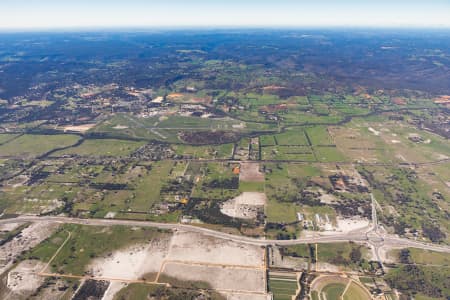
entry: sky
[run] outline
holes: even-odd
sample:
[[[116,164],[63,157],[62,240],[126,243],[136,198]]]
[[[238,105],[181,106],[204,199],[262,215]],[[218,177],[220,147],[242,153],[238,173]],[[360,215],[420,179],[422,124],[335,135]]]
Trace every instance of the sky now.
[[[80,28],[172,27],[338,27],[427,27],[450,28],[450,0],[119,0],[0,0],[0,30],[20,29],[25,30]]]

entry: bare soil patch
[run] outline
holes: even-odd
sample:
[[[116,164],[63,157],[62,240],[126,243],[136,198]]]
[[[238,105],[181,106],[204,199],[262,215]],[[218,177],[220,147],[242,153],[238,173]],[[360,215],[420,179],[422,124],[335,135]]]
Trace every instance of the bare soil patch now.
[[[221,239],[217,239],[196,233],[186,232],[177,232],[173,237],[171,249],[168,258],[170,260],[178,260],[216,264],[260,267],[264,265],[264,252],[262,248],[257,246],[241,244],[231,241]]]
[[[93,276],[109,278],[117,278],[129,280],[139,279],[145,274],[158,272],[168,252],[170,241],[170,237],[153,239],[149,244],[144,244],[136,245],[110,253],[101,258],[95,259],[90,265],[87,272]]]
[[[369,220],[361,218],[355,218],[337,218],[337,231],[347,233],[361,229],[369,226],[370,224]]]
[[[228,293],[227,298],[227,300],[270,300],[272,299],[270,295],[266,295],[250,294],[240,294],[238,293],[234,294],[232,293]]]
[[[260,172],[259,165],[259,163],[247,162],[245,162],[240,164],[240,175],[239,177],[240,181],[260,182],[264,182],[265,177],[264,173]]]
[[[208,282],[212,288],[220,290],[228,290],[250,292],[256,292],[265,293],[265,270],[261,269],[241,269],[218,266],[203,266],[172,263],[167,263],[163,274],[168,276],[175,277],[182,280],[189,281],[193,281]]]
[[[56,224],[47,222],[41,222],[37,223],[34,223],[29,226],[23,230],[21,234],[17,236],[10,241],[0,247],[0,274],[1,274],[12,265],[13,260],[19,256],[22,252],[30,249],[36,246],[53,233],[57,226]]]
[[[82,133],[87,131],[92,128],[96,126],[96,124],[82,124],[84,125],[80,125],[66,126],[63,128],[65,132],[68,131],[76,132],[80,132]]]
[[[18,223],[11,223],[1,224],[0,227],[0,232],[9,232],[14,230],[20,226],[24,224],[25,223],[16,222]]]
[[[223,203],[221,208],[221,212],[226,215],[237,218],[248,219],[256,219],[259,211],[263,211],[267,198],[264,193],[256,192],[244,192],[238,196]]]
[[[34,292],[45,282],[45,278],[36,274],[42,270],[45,265],[46,264],[37,260],[26,260],[19,263],[13,270],[8,273],[7,282],[7,286],[11,291],[12,293],[20,295],[25,297],[29,296]]]

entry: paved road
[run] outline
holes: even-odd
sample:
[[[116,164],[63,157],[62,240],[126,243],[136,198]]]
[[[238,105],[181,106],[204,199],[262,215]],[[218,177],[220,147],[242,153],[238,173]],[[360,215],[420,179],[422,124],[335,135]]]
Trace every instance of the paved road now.
[[[14,223],[19,222],[50,222],[89,225],[106,226],[118,225],[135,226],[145,226],[171,230],[178,230],[190,232],[195,232],[221,239],[225,239],[243,243],[262,246],[271,245],[291,245],[313,243],[329,243],[350,241],[361,242],[377,243],[389,248],[408,247],[412,247],[442,252],[450,253],[450,247],[420,242],[391,235],[383,234],[380,238],[379,234],[374,237],[367,233],[367,229],[363,229],[346,234],[338,233],[298,239],[292,240],[274,240],[260,239],[230,234],[202,227],[189,225],[169,223],[162,223],[147,221],[119,220],[113,219],[85,219],[55,216],[28,216],[24,215],[16,218],[6,219],[1,219],[0,224]]]

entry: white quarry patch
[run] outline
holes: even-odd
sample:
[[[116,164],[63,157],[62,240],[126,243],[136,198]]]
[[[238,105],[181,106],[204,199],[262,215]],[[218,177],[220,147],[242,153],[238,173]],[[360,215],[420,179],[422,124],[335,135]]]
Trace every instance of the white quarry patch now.
[[[163,261],[167,254],[170,242],[170,238],[164,238],[160,239],[154,239],[148,244],[135,245],[121,250],[116,251],[93,261],[88,268],[88,273],[95,277],[118,278],[129,280],[135,280],[140,278],[145,274],[158,272]]]
[[[205,282],[212,288],[216,289],[230,299],[242,299],[265,300],[269,299],[265,289],[266,276],[265,267],[265,250],[259,246],[246,244],[215,238],[192,232],[176,231],[173,235],[153,240],[148,244],[140,244],[107,254],[100,258],[95,259],[87,268],[87,274],[94,277],[114,278],[111,283],[102,300],[113,299],[115,294],[126,285],[126,280],[157,280],[159,284],[170,283],[172,279]]]
[[[177,261],[202,262],[206,264],[221,265],[235,265],[259,268],[264,266],[264,252],[261,247],[247,244],[243,244],[228,240],[218,239],[200,234],[189,232],[177,232],[174,236],[172,242],[170,252],[167,258],[169,260]]]
[[[0,274],[7,270],[8,268],[12,266],[14,259],[18,257],[22,252],[30,249],[34,247],[40,243],[46,238],[52,234],[55,229],[56,229],[57,225],[49,222],[41,222],[37,223],[33,223],[22,231],[21,234],[17,236],[7,243],[1,246],[0,247]]]
[[[264,193],[256,192],[244,192],[238,196],[223,203],[221,208],[221,212],[226,215],[232,217],[236,218],[249,219],[256,219],[257,215],[259,209],[263,208],[266,203],[267,198]]]
[[[225,268],[221,266],[206,266],[188,265],[173,263],[167,263],[164,274],[168,276],[175,277],[182,280],[191,281],[208,282],[213,289],[238,291],[252,293],[265,293],[265,271],[261,269]]]
[[[78,132],[82,132],[82,133],[87,131],[94,127],[95,127],[96,124],[85,124],[81,125],[66,126],[62,129],[64,129],[64,132],[69,131]]]
[[[7,282],[7,287],[15,294],[20,294],[24,296],[29,296],[36,290],[44,283],[45,277],[37,275],[37,273],[42,270],[45,265],[46,264],[37,260],[26,260],[19,263],[13,270],[8,273]]]
[[[108,212],[105,216],[104,218],[109,219],[107,218],[111,219],[115,217],[117,213],[115,212]]]
[[[337,221],[337,231],[339,231],[347,233],[364,228],[369,226],[370,224],[369,220],[361,218],[337,218],[336,223]]]
[[[374,135],[379,136],[380,134],[380,132],[371,127],[369,127],[368,130],[374,134]]]

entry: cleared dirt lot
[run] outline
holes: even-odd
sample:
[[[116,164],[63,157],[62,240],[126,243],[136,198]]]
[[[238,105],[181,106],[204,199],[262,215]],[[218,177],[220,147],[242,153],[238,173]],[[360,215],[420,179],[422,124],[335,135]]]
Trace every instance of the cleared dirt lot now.
[[[173,238],[169,256],[166,258],[169,260],[176,260],[196,262],[201,262],[213,264],[217,264],[254,267],[264,267],[264,251],[261,247],[257,246],[236,243],[236,242],[213,238],[196,233],[184,232],[177,232]]]
[[[258,246],[244,245],[230,241],[209,237],[201,234],[179,231],[170,236],[153,240],[148,244],[140,244],[107,254],[103,257],[95,259],[88,268],[87,272],[94,277],[99,277],[112,280],[104,299],[112,299],[114,294],[118,292],[124,285],[120,281],[140,280],[153,281],[160,283],[170,283],[176,286],[183,285],[184,281],[194,281],[206,283],[211,288],[216,289],[227,295],[232,294],[235,299],[248,299],[261,300],[266,299],[265,288],[266,275],[265,270],[264,249]]]
[[[46,238],[51,235],[58,225],[53,223],[41,222],[37,223],[34,223],[22,230],[21,234],[17,236],[10,241],[0,247],[0,275],[11,266],[14,259],[24,251],[28,250],[37,245],[41,242]]]
[[[96,124],[86,124],[82,125],[66,126],[63,128],[65,132],[68,131],[79,132],[83,133],[87,131],[96,126]]]
[[[260,172],[259,167],[259,163],[248,162],[244,162],[240,164],[240,170],[239,179],[240,181],[259,182],[263,182],[265,178],[265,177],[264,173]]]
[[[266,295],[250,294],[232,293],[228,293],[227,296],[227,300],[270,300],[272,299],[270,295]]]
[[[171,247],[164,266],[161,273],[161,283],[165,278],[172,277],[182,280],[206,282],[213,288],[223,292],[229,291],[260,294],[265,297],[265,283],[266,277],[264,255],[264,249],[258,246],[244,245],[229,241],[216,239],[195,233],[178,232],[173,236]],[[236,294],[234,299],[248,299],[248,297],[241,297]]]
[[[253,293],[265,293],[265,271],[261,269],[244,269],[231,267],[213,266],[202,266],[185,264],[173,263],[168,262],[166,265],[163,274],[168,276],[187,281],[197,281],[209,283],[211,287],[220,291],[223,290],[246,292]]]
[[[37,275],[37,272],[41,271],[45,265],[44,263],[37,260],[26,260],[18,264],[13,270],[8,273],[7,280],[7,286],[10,290],[12,294],[10,294],[11,300],[14,296],[28,297],[35,291],[44,283],[45,279],[44,277]]]
[[[221,212],[226,215],[233,217],[245,219],[256,219],[258,211],[258,209],[263,209],[267,199],[266,195],[264,193],[256,192],[244,192],[238,196],[223,203],[221,208]]]
[[[141,279],[143,275],[150,273],[157,273],[165,258],[167,256],[170,243],[170,236],[166,237],[168,238],[156,239],[145,245],[135,245],[109,254],[101,258],[95,259],[88,268],[88,272],[95,277],[116,278],[130,280]]]

